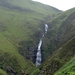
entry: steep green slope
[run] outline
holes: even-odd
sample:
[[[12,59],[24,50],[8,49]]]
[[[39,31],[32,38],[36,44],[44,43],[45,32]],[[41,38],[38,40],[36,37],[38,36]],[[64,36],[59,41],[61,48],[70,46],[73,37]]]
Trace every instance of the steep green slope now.
[[[44,39],[42,49],[43,51],[44,49],[43,53],[45,56],[46,57],[47,57],[53,53],[54,51],[55,50],[60,47],[65,43],[75,36],[75,8],[71,9],[62,13],[62,14],[57,15],[56,17],[52,18],[52,20],[49,20],[48,23],[50,30],[49,28],[48,32],[46,36],[47,38]]]
[[[60,72],[60,68],[67,63],[70,59],[74,57],[75,51],[75,37],[74,39],[75,35],[75,22],[74,24],[75,18],[75,8],[69,10],[65,12],[64,11],[61,15],[60,13],[57,17],[55,17],[50,21],[48,21],[49,28],[50,28],[48,32],[46,37],[48,38],[44,38],[42,49],[45,56],[46,57],[50,56],[41,66],[41,68],[40,66],[41,71],[39,75],[52,75],[57,71],[59,70]],[[70,72],[70,70],[68,71],[67,69],[67,72]],[[63,73],[62,75],[64,75]],[[64,71],[65,73],[65,70]]]
[[[61,12],[60,10],[59,12],[59,10],[49,6],[41,4],[41,3],[34,2],[30,0],[0,0],[0,68],[5,71],[10,75],[13,73],[17,75],[20,75],[24,73],[26,74],[30,74],[35,70],[35,66],[31,62],[26,59],[28,59],[32,61],[34,60],[36,53],[35,53],[37,46],[38,41],[42,34],[43,33],[44,23],[46,23],[46,19],[47,21],[49,17],[50,19],[52,16],[57,14]]]
[[[34,2],[30,0],[0,0],[0,69],[1,73],[6,74],[5,72],[7,72],[9,75],[14,74],[20,75],[25,74],[34,75],[38,75],[40,71],[40,75],[52,75],[56,72],[56,74],[60,72],[59,71],[63,72],[62,71],[61,67],[66,64],[67,65],[68,65],[68,63],[67,63],[70,59],[74,57],[75,51],[75,38],[72,37],[75,37],[75,8],[72,9],[62,13],[63,14],[59,14],[62,12],[57,9],[54,8],[40,3]],[[50,57],[40,66],[40,70],[35,68],[35,66],[31,62],[26,59],[28,59],[34,62],[35,57],[36,53],[36,50],[38,42],[41,36],[44,32],[44,24],[47,23],[48,23],[49,27],[49,30],[46,36],[46,38],[44,38],[42,49],[44,58],[46,59],[49,55]],[[70,72],[70,74],[73,74],[73,69],[71,73],[70,69],[75,66],[71,65],[72,66],[66,66],[65,70],[63,70],[64,72],[66,69],[66,73]],[[57,69],[60,69],[61,70],[57,71],[59,70]],[[54,50],[58,49],[57,50],[57,51]],[[74,61],[73,58],[72,61]],[[66,68],[68,67],[68,69]],[[52,18],[54,19],[51,19]],[[27,58],[24,58],[25,57]]]
[[[14,1],[10,0],[0,0],[0,26],[1,30],[0,28],[1,34],[2,32],[4,36],[7,37],[16,43],[19,44],[18,47],[20,53],[28,59],[32,61],[34,60],[35,55],[35,51],[37,47],[37,44],[43,32],[44,26],[44,22],[45,24],[47,19],[52,17],[52,16],[57,14],[61,12],[62,11],[60,11],[57,9],[43,4],[31,1],[32,0],[12,0]]]
[[[75,38],[72,39],[61,47],[52,54],[41,66],[40,69],[42,69],[40,75],[52,75],[58,70],[72,58],[74,57],[75,53]],[[72,64],[71,63],[71,65],[72,65]],[[59,75],[60,75],[60,74],[59,73]]]
[[[54,75],[75,75],[75,57],[73,58],[67,63],[57,71]]]
[[[8,75],[6,72],[1,69],[0,70],[0,75]]]
[[[41,13],[42,16],[46,16],[46,18],[48,14],[50,16],[51,14],[51,16],[58,13],[59,12],[61,12],[57,9],[46,5],[36,2],[31,1],[33,0],[15,0],[17,1],[13,0],[14,1],[10,0],[0,0],[0,5],[4,7],[8,8],[12,10],[17,10],[23,12],[27,12],[36,13],[40,15]],[[48,12],[49,11],[51,12]]]
[[[17,44],[12,43],[14,42],[9,39],[5,37],[4,38],[4,34],[3,36],[1,32],[0,34],[0,40],[1,38],[0,43],[0,68],[1,68],[10,74],[13,73],[17,73],[17,75],[21,75],[23,73],[21,71],[23,70],[26,74],[27,72],[30,73],[32,72],[32,68],[35,68],[35,67],[31,62],[26,59],[21,55],[19,54],[17,46],[14,46]],[[29,69],[30,69],[30,72],[26,71]],[[33,70],[34,70],[35,69],[33,69]]]

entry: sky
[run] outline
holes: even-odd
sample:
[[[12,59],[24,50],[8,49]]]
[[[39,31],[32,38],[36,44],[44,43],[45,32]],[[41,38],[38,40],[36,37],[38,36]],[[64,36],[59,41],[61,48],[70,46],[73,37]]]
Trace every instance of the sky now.
[[[65,11],[74,7],[75,7],[75,0],[32,0],[35,1],[40,2],[54,7],[60,9],[58,10],[62,10]]]

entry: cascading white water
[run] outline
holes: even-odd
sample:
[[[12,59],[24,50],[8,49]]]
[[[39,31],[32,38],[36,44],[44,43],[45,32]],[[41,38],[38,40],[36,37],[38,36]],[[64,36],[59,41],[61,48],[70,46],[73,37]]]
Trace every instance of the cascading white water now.
[[[49,25],[45,24],[45,32],[42,36],[42,37],[39,42],[38,45],[38,47],[36,57],[36,64],[35,62],[36,66],[36,67],[40,65],[41,63],[42,58],[41,55],[41,49],[42,41],[44,37],[44,36],[47,32],[48,28],[48,26]]]
[[[45,33],[47,33],[48,29],[48,25],[46,23],[45,25]]]

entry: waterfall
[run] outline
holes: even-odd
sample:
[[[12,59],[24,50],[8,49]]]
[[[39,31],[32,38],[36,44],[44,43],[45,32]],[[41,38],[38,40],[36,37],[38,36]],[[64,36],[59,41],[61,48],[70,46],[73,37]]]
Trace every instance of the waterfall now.
[[[42,41],[44,37],[44,36],[47,32],[48,28],[48,26],[49,25],[45,24],[45,32],[42,36],[38,44],[37,52],[36,57],[36,64],[35,62],[36,66],[36,67],[40,65],[42,60],[41,53],[41,49]]]

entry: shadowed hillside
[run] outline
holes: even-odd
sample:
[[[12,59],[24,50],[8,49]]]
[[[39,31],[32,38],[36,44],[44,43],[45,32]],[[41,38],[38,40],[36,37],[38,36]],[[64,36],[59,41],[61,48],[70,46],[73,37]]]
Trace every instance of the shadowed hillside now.
[[[75,55],[75,38],[74,38],[62,46],[57,50],[48,58],[47,59],[41,66],[40,68],[43,70],[41,72],[40,75],[52,75],[57,71],[65,64],[70,61],[68,60],[72,60],[70,59],[73,58]],[[54,74],[57,75],[64,75],[62,74],[66,75],[66,74],[63,73],[61,74],[60,73],[58,74]],[[64,72],[66,73],[65,69]],[[68,75],[69,75],[71,74],[67,74]],[[70,64],[71,64],[71,63],[70,62]],[[74,73],[74,70],[73,71]],[[68,72],[69,72],[69,71],[68,70]]]
[[[33,61],[34,63],[35,61],[36,50],[38,42],[38,41],[41,36],[43,32],[44,27],[44,23],[46,23],[46,21],[52,17],[54,16],[52,15],[57,15],[57,14],[62,12],[57,9],[43,4],[31,1],[32,0],[0,0],[0,62],[1,74],[7,74],[4,72],[6,72],[10,75],[14,74],[19,75],[27,74],[27,75],[29,74],[30,75],[33,70],[35,69],[35,65],[31,62],[29,60]]]
[[[52,74],[57,75],[69,75],[73,74],[71,75],[75,74],[74,71],[74,65],[75,65],[73,62],[72,64],[72,60],[74,63],[75,49],[75,21],[74,23],[75,19],[75,8],[69,10],[65,12],[64,12],[51,20],[52,21],[48,21],[50,29],[49,30],[47,34],[47,38],[44,39],[44,42],[42,47],[44,47],[41,49],[46,50],[42,52],[46,52],[43,54],[46,54],[46,58],[49,54],[51,56],[48,58],[47,59],[43,64],[39,67],[41,72],[40,73],[39,75],[54,75]]]
[[[75,73],[75,57],[73,57],[70,61],[60,68],[54,75],[74,75]]]
[[[75,22],[74,24],[75,18],[75,8],[71,9],[62,13],[63,14],[60,14],[48,21],[49,28],[50,28],[48,32],[46,37],[48,38],[45,38],[43,43],[42,50],[45,50],[43,52],[45,56],[46,57],[47,57],[53,53],[56,49],[60,47],[65,43],[71,39],[75,36]]]
[[[59,10],[50,6],[46,5],[36,2],[34,2],[30,0],[0,0],[0,74],[3,75],[54,75],[68,75],[75,74],[74,69],[75,71],[75,63],[74,65],[75,59],[75,22],[75,8],[69,10],[64,12],[62,12]],[[42,65],[37,68],[35,66],[32,62],[36,63],[35,62],[36,54],[37,47],[39,40],[44,32],[44,27],[45,23],[47,23],[49,27],[48,32],[43,40],[42,51],[42,56],[44,61],[44,59],[47,60],[43,62]]]

